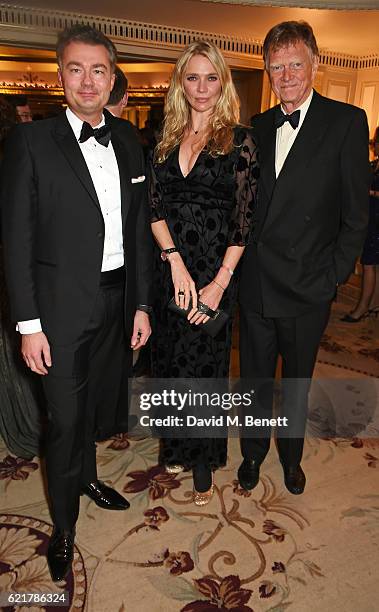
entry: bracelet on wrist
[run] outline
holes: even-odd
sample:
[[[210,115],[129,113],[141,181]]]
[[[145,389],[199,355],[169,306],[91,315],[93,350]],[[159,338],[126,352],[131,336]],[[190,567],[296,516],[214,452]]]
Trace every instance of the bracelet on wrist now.
[[[136,310],[139,310],[144,312],[147,314],[151,314],[153,310],[152,306],[144,304],[137,304]]]
[[[178,252],[178,249],[175,247],[170,247],[172,248],[163,249],[161,252],[161,260],[164,261],[168,261],[169,259],[168,257],[170,254]]]
[[[226,269],[229,272],[230,276],[233,276],[234,272],[234,270],[223,264],[219,267]]]
[[[215,280],[211,281],[214,283],[220,288],[224,291],[226,290],[226,288],[222,286]]]

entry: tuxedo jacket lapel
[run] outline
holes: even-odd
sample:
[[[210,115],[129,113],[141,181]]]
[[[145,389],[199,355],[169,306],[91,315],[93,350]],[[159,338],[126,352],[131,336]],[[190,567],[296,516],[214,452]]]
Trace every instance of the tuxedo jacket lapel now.
[[[322,110],[322,106],[316,93],[314,92],[312,101],[300,130],[287,156],[276,182],[276,187],[275,191],[290,187],[288,181],[292,184],[298,170],[300,171],[307,166],[314,155],[315,149],[323,137],[324,132],[327,128],[327,122],[323,116]]]
[[[101,211],[99,201],[86,163],[67,118],[65,112],[57,117],[55,129],[53,135],[57,144],[65,156],[73,171],[78,177],[89,194],[97,208]],[[131,183],[129,156],[128,152],[121,134],[121,129],[117,121],[114,121],[111,114],[104,110],[105,120],[111,124],[111,140],[117,161],[120,179],[121,196],[121,200],[123,224],[125,223],[130,204],[132,192],[130,187]]]
[[[73,171],[75,173],[86,189],[97,208],[101,211],[98,199],[89,171],[75,136],[64,112],[57,117],[55,129],[53,136],[57,144],[65,156]]]
[[[255,126],[253,123],[253,128],[257,142],[259,153],[260,175],[257,197],[256,228],[256,234],[259,235],[265,224],[276,180],[275,175],[275,159],[276,131],[274,123],[274,114],[269,111],[266,115],[262,115],[260,120]]]
[[[264,229],[266,230],[269,225],[275,220],[276,215],[281,212],[281,202],[303,182],[296,180],[297,176],[300,180],[306,168],[314,156],[327,128],[328,130],[328,123],[322,111],[322,104],[320,96],[314,92],[312,101],[300,130],[289,152],[281,170],[276,180],[269,207]],[[272,148],[275,158],[275,139]],[[275,161],[274,162],[274,172],[275,170]]]
[[[117,124],[112,124],[112,132],[111,141],[116,157],[119,170],[121,195],[121,203],[123,226],[125,224],[131,201],[132,194],[131,187],[131,179],[130,166],[128,152],[124,143],[117,130]]]
[[[275,171],[275,160],[276,138],[276,130],[274,122],[274,111],[267,116],[267,117],[260,129],[259,145],[261,162],[261,180],[264,186],[268,200],[271,200],[272,195],[275,185],[276,180]]]

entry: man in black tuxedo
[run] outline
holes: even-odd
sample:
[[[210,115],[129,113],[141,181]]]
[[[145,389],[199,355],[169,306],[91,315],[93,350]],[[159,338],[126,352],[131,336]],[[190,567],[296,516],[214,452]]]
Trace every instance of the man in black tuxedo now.
[[[112,42],[100,32],[88,26],[77,25],[59,35],[57,50],[59,73],[68,106],[67,110],[56,118],[18,126],[9,140],[2,168],[1,195],[4,255],[11,310],[22,337],[22,354],[28,368],[41,375],[47,402],[49,423],[46,447],[46,464],[49,496],[54,527],[48,550],[48,561],[53,580],[62,580],[70,570],[80,495],[87,494],[100,508],[126,510],[130,505],[119,493],[97,479],[95,433],[97,412],[106,404],[110,423],[122,411],[127,414],[127,376],[131,366],[131,351],[144,345],[149,335],[151,240],[143,156],[131,125],[126,122],[121,133],[118,129],[119,122],[104,109],[113,85],[116,50]]]
[[[285,436],[277,435],[278,449],[286,487],[293,494],[303,493],[306,478],[300,466],[302,456],[307,408],[307,396],[320,341],[329,317],[330,307],[338,285],[345,282],[352,271],[365,235],[368,206],[368,129],[365,113],[359,108],[322,97],[311,88],[318,66],[318,48],[312,29],[306,22],[284,22],[273,27],[266,36],[263,48],[265,66],[274,92],[280,101],[279,105],[254,118],[253,128],[260,151],[261,178],[259,182],[255,232],[251,244],[246,248],[242,264],[240,288],[240,328],[241,378],[257,381],[257,408],[262,411],[260,415],[271,417],[273,398],[273,384],[278,356],[282,356],[282,416],[288,417],[288,428]],[[253,438],[245,431],[241,441],[243,460],[238,472],[240,484],[246,489],[253,489],[259,481],[259,468],[269,449],[271,431],[266,429],[260,438]]]

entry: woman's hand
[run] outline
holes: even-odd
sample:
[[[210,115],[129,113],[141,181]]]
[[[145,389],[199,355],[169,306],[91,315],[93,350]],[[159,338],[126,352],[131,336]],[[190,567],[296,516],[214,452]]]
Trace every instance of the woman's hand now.
[[[168,256],[168,260],[171,266],[172,281],[174,286],[175,294],[175,301],[178,306],[184,309],[189,308],[190,299],[192,296],[192,311],[196,310],[197,306],[197,294],[195,284],[184,263],[181,257],[178,253],[173,253]]]
[[[222,298],[223,293],[223,289],[213,281],[207,285],[199,291],[199,297],[201,302],[206,305],[213,310],[217,309]],[[188,318],[191,324],[193,323],[197,325],[201,323],[206,323],[210,317],[196,310],[192,309],[188,316]]]

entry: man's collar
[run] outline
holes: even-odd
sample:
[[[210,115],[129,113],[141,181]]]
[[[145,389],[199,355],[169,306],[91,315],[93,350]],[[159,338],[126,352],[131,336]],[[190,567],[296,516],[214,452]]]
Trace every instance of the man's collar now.
[[[77,140],[79,140],[83,123],[83,120],[78,117],[68,106],[66,112],[66,116]],[[105,124],[105,119],[103,114],[102,119],[100,123],[94,127],[98,128]]]

